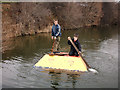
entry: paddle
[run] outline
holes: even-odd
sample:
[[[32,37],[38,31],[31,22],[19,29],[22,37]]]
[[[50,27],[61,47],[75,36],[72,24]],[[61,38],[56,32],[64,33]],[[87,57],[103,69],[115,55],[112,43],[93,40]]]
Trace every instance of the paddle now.
[[[90,67],[83,57],[82,56],[80,52],[76,46],[73,42],[71,38],[67,39],[70,40],[70,41],[78,53],[80,57],[81,55],[81,57],[87,66],[87,69],[92,72],[97,73],[98,73],[97,70],[94,69]]]

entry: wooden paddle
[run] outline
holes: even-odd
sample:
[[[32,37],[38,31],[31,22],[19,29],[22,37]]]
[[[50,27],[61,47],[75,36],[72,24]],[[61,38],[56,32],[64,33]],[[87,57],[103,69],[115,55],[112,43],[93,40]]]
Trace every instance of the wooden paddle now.
[[[91,68],[82,56],[80,52],[76,46],[73,42],[71,38],[69,37],[68,41],[69,39],[70,41],[78,53],[79,55],[83,60],[87,66],[87,68],[90,72],[91,71],[95,73],[98,73],[95,69]]]

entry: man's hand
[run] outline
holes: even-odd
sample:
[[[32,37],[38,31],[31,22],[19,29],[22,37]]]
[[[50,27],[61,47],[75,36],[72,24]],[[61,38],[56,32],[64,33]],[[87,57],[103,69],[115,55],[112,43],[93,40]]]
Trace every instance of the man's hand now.
[[[69,40],[72,38],[68,37],[68,41]]]
[[[78,54],[81,54],[81,52],[80,50]]]
[[[53,35],[51,38],[53,39]]]
[[[51,36],[52,40],[57,38],[53,36],[52,37]]]
[[[53,38],[56,40],[56,37]]]

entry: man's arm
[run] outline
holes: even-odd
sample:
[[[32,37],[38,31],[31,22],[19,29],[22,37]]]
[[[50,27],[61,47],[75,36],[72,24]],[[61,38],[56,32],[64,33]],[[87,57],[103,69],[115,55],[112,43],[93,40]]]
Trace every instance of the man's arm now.
[[[54,36],[53,27],[55,26],[52,26],[52,31],[51,35]]]
[[[55,36],[58,36],[60,34],[61,30],[60,26],[59,24],[57,28],[58,30],[58,31]]]
[[[81,46],[79,40],[78,42],[78,48],[81,53]]]
[[[70,39],[69,41],[68,39],[68,44],[71,45]]]
[[[68,44],[71,45],[72,45],[70,41],[70,37],[68,37]]]

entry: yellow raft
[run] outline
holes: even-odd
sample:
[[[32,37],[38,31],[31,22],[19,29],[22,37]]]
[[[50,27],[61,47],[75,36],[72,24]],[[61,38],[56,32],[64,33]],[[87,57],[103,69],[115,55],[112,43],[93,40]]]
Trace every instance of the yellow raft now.
[[[54,69],[69,70],[77,71],[86,72],[87,71],[87,67],[82,58],[80,57],[71,56],[67,55],[63,56],[55,55],[51,56],[48,54],[44,55],[35,65],[35,67],[50,68]]]

